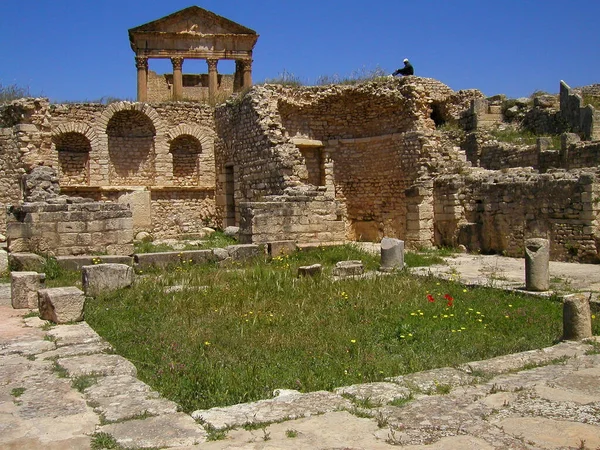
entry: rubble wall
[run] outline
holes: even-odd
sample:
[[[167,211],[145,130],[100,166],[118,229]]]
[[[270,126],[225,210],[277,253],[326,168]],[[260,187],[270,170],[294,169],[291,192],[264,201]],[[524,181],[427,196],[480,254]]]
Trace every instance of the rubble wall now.
[[[464,177],[443,176],[436,179],[434,187],[434,208],[436,228],[436,244],[441,245],[464,245],[471,251],[502,253],[509,256],[522,257],[524,253],[524,239],[539,237],[551,240],[551,260],[597,262],[599,254],[598,216],[600,212],[599,186],[593,173],[557,171],[541,174],[523,168],[506,171],[479,171]]]

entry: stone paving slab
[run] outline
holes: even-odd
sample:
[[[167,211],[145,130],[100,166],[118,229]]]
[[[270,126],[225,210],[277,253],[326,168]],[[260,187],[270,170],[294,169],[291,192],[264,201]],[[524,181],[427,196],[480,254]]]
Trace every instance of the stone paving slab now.
[[[102,426],[97,431],[107,433],[114,437],[118,444],[126,448],[156,448],[190,446],[206,441],[207,432],[188,415],[183,413],[156,416],[140,420],[131,420],[124,422]]]
[[[62,358],[74,356],[81,356],[107,352],[113,350],[109,343],[102,341],[83,344],[77,344],[58,347],[54,346],[54,348],[36,355],[40,358],[47,359]]]
[[[387,381],[404,385],[410,388],[417,393],[434,394],[446,388],[468,385],[476,383],[480,379],[465,372],[466,371],[448,367],[446,368],[440,368],[397,377],[389,377]]]
[[[87,355],[62,358],[59,361],[60,366],[64,368],[68,373],[69,377],[73,378],[86,375],[97,375],[101,376],[114,375],[128,375],[135,376],[137,371],[134,365],[126,359],[118,355],[96,354],[91,355]]]
[[[47,331],[47,334],[55,340],[57,347],[78,344],[86,344],[103,341],[102,339],[86,322],[81,322],[81,323],[70,325],[57,326],[53,327]]]
[[[207,424],[213,428],[220,429],[231,427],[238,427],[248,424],[270,423],[334,411],[342,409],[350,409],[354,406],[350,401],[338,395],[325,391],[318,391],[305,394],[295,393],[287,393],[271,399],[219,408],[214,408],[207,410],[197,410],[192,413],[193,418]]]
[[[386,382],[379,382],[375,383],[367,383],[335,388],[334,393],[341,395],[347,395],[360,400],[368,402],[377,406],[385,405],[396,400],[404,400],[411,397],[412,392],[408,387],[400,385],[396,383]]]

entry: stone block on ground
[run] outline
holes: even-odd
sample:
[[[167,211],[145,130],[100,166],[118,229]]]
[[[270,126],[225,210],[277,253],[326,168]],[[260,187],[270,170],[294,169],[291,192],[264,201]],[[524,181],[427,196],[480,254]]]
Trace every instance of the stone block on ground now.
[[[41,256],[34,253],[9,253],[9,264],[14,270],[19,271],[26,271],[43,272],[45,266],[46,260]]]
[[[83,266],[105,263],[124,264],[131,266],[133,265],[133,256],[115,255],[102,255],[98,256],[84,255],[78,256],[57,256],[56,259],[58,264],[62,269],[72,271],[77,271],[81,270]]]
[[[288,255],[296,251],[297,248],[295,242],[292,240],[287,240],[283,241],[276,241],[267,243],[268,254],[273,257]]]
[[[137,376],[137,371],[134,365],[126,359],[118,355],[98,353],[100,354],[85,355],[60,358],[58,362],[68,373],[69,377],[73,378],[85,375],[110,376],[117,375],[122,375]]]
[[[45,288],[45,275],[37,272],[27,271],[23,272],[11,272],[11,302],[14,309],[33,309],[38,308],[38,291]]]
[[[226,248],[230,257],[235,261],[240,261],[256,257],[263,255],[263,252],[261,246],[254,244],[242,244],[238,245],[234,245],[228,246]]]
[[[151,267],[154,266],[163,268],[173,264],[189,263],[194,264],[201,264],[216,261],[217,257],[212,250],[190,250],[192,251],[168,252],[147,253],[137,254],[134,256],[136,264],[141,268]]]
[[[81,290],[75,287],[59,287],[57,288],[41,289],[38,293],[38,299],[40,318],[44,320],[48,320],[60,324],[83,321],[85,296]]]
[[[298,277],[304,277],[308,276],[313,277],[321,274],[322,272],[322,265],[320,264],[315,264],[307,266],[302,266],[298,267]]]
[[[133,268],[125,264],[100,264],[84,266],[82,269],[82,283],[85,294],[88,296],[94,297],[102,293],[109,292],[131,286],[134,280],[134,273]]]
[[[332,275],[341,277],[352,276],[361,276],[364,272],[364,267],[362,262],[358,260],[349,260],[347,261],[343,261],[337,262],[335,266],[332,271]]]
[[[410,398],[412,394],[410,389],[395,383],[385,382],[374,382],[341,387],[334,390],[335,393],[341,395],[349,395],[359,400],[368,401],[377,406],[382,406],[399,399],[404,400]]]

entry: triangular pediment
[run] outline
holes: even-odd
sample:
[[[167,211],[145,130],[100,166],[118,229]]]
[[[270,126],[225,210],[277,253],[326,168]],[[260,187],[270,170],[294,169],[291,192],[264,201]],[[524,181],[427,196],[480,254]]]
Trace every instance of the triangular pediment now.
[[[185,33],[206,35],[241,34],[257,35],[255,31],[241,25],[228,19],[196,6],[191,6],[162,18],[128,30],[130,35],[140,33],[170,33],[181,34]]]

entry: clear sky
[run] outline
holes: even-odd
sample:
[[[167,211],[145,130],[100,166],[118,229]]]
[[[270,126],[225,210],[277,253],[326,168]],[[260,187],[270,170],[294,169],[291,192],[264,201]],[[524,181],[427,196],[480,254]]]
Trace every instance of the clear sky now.
[[[136,96],[136,72],[133,52],[129,46],[128,29],[155,20],[194,4],[255,30],[260,36],[254,52],[253,82],[279,77],[284,71],[311,85],[321,76],[349,76],[356,71],[381,68],[390,73],[402,65],[403,58],[409,58],[415,67],[416,75],[438,79],[455,90],[477,88],[488,96],[503,93],[511,97],[527,96],[538,89],[556,94],[561,78],[573,87],[600,83],[600,0],[380,0],[373,3],[362,0],[244,0],[168,0],[2,0],[0,10],[0,84],[28,87],[32,95],[43,95],[55,101],[95,100],[105,96],[132,99]],[[185,61],[183,73],[207,73],[205,61]],[[150,60],[150,69],[162,73],[172,71],[169,61]],[[219,63],[220,73],[234,73],[233,62]]]

